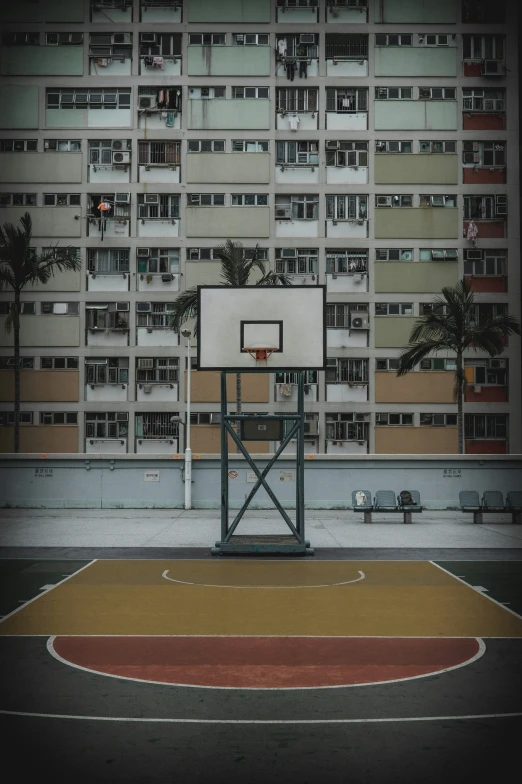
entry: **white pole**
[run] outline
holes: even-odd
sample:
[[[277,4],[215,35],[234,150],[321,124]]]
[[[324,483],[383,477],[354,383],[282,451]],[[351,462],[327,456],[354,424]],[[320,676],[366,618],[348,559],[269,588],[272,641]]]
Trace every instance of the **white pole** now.
[[[191,479],[192,457],[190,442],[190,412],[191,390],[191,358],[190,347],[191,333],[188,331],[187,342],[187,390],[186,413],[186,438],[185,461],[185,510],[191,510]]]

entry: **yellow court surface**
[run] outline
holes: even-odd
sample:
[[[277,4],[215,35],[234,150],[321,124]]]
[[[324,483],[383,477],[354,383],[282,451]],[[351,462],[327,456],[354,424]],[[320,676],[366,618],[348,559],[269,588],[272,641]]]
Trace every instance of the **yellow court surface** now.
[[[516,616],[430,562],[410,561],[250,561],[245,559],[209,561],[185,560],[140,560],[96,561],[5,619],[0,625],[0,635],[197,635],[454,637],[522,637],[522,619]]]

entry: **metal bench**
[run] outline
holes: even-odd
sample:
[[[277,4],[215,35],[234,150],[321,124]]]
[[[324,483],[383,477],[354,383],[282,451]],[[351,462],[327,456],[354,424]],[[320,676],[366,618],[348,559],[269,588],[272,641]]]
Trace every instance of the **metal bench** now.
[[[469,512],[473,513],[473,523],[483,523],[482,513],[483,511],[478,492],[476,491],[459,491],[459,501],[462,512]]]
[[[471,512],[473,515],[473,523],[478,524],[483,523],[483,514],[507,513],[511,515],[513,524],[521,524],[522,520],[522,491],[509,491],[505,503],[502,492],[497,490],[491,490],[489,491],[484,491],[481,500],[477,491],[462,491],[458,494],[462,512]]]
[[[410,493],[415,504],[402,504],[401,501],[400,495],[397,496],[398,507],[404,512],[404,523],[412,523],[411,514],[414,513],[421,513],[422,509],[421,500],[419,491],[411,490]]]
[[[506,503],[507,511],[511,513],[513,524],[522,524],[522,491],[508,491],[506,498]]]
[[[371,523],[371,511],[373,508],[371,491],[365,490],[354,490],[352,493],[352,507],[353,511],[363,511],[364,515],[364,523]]]
[[[400,496],[396,496],[395,492],[390,490],[383,490],[377,491],[375,497],[373,506],[371,502],[371,493],[368,491],[361,490],[352,492],[352,507],[353,511],[363,511],[365,523],[372,523],[372,513],[399,513],[403,514],[403,523],[412,523],[411,513],[422,512],[422,507],[420,501],[420,495],[418,491],[410,491],[415,503],[414,505],[401,505]]]

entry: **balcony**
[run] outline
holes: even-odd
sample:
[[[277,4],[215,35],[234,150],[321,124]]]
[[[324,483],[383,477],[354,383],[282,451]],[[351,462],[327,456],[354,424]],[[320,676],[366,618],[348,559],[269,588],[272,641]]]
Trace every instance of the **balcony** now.
[[[150,382],[145,381],[136,383],[136,400],[140,403],[157,403],[178,401],[179,397],[179,387],[178,383],[158,382]]]

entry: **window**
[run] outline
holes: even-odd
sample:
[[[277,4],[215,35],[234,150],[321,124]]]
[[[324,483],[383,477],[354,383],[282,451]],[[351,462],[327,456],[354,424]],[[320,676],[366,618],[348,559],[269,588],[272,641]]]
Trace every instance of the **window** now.
[[[269,152],[269,141],[237,140],[232,140],[232,152]]]
[[[61,193],[57,194],[43,194],[43,202],[44,206],[80,206],[81,202],[80,194],[66,194]]]
[[[456,141],[419,141],[419,153],[456,153]]]
[[[419,100],[456,100],[456,88],[432,87],[419,87]]]
[[[276,164],[280,165],[295,166],[304,165],[302,166],[318,165],[318,141],[276,141]]]
[[[368,112],[368,92],[367,88],[326,88],[326,112],[345,113]]]
[[[327,384],[334,383],[347,383],[368,384],[368,359],[331,358],[327,358],[327,364],[326,375],[325,379]]]
[[[419,34],[418,39],[419,45],[432,46],[449,46],[449,36],[446,34]]]
[[[456,208],[456,195],[438,195],[420,194],[420,207],[445,207]]]
[[[369,440],[369,414],[363,413],[326,413],[326,440],[335,442],[348,441],[358,441],[363,442]]]
[[[200,34],[190,33],[189,36],[189,45],[226,45],[226,33],[208,33]]]
[[[428,248],[419,250],[419,261],[434,261],[441,260],[456,261],[458,258],[458,249],[438,249]]]
[[[412,46],[412,34],[376,34],[375,39],[375,46]]]
[[[108,66],[113,59],[117,59],[123,62],[132,57],[132,33],[91,33],[90,40],[89,57],[96,59],[109,58],[106,62],[98,62],[100,66]]]
[[[472,89],[463,89],[463,111],[471,113],[480,112],[504,112],[505,108],[505,89],[482,89],[474,88]]]
[[[0,359],[0,370],[13,370],[15,366],[15,361],[14,357],[1,356]],[[34,357],[20,357],[20,369],[34,369]]]
[[[462,5],[462,19],[464,23],[487,23],[500,24],[505,23],[505,0],[496,0],[496,2],[491,2],[491,0],[463,0]]]
[[[140,33],[140,44],[139,51],[141,57],[160,56],[169,59],[174,59],[181,56],[181,34],[155,33]]]
[[[507,381],[508,359],[477,359],[465,360],[465,368],[464,368],[466,380],[468,384],[496,386],[507,386]]]
[[[441,316],[445,316],[449,315],[449,310],[447,305],[435,305],[432,303],[420,303],[419,308],[420,315],[423,316],[433,314]]]
[[[138,147],[139,161],[139,165],[155,165],[159,166],[172,165],[180,165],[180,142],[146,141],[139,141]]]
[[[505,167],[506,163],[506,142],[481,142],[463,141],[463,164],[484,167]]]
[[[77,412],[40,412],[39,420],[41,425],[64,425],[77,424]]]
[[[225,140],[188,140],[188,153],[211,152],[225,152]]]
[[[85,414],[86,438],[122,438],[128,436],[128,413],[118,413],[114,412],[106,413],[99,413],[89,412]]]
[[[225,194],[187,194],[187,206],[225,206]]]
[[[498,276],[506,274],[506,269],[507,251],[504,249],[479,250],[464,250],[464,275],[481,276]]]
[[[232,34],[232,45],[269,45],[269,34],[237,33]]]
[[[410,194],[405,194],[403,195],[375,195],[375,207],[413,207],[413,196]]]
[[[149,329],[170,329],[170,320],[172,312],[174,309],[174,302],[165,303],[147,302],[136,302],[136,309],[137,327],[145,327]]]
[[[318,220],[318,195],[314,195],[276,195],[275,200],[275,216],[276,220],[282,220],[286,219],[295,220]]]
[[[53,139],[44,139],[44,152],[81,152],[81,140]]]
[[[504,60],[505,56],[505,35],[475,35],[463,35],[463,60]]]
[[[51,314],[56,315],[79,315],[79,302],[41,302],[41,315],[47,315]]]
[[[419,370],[424,371],[439,371],[443,370],[448,371],[456,371],[456,359],[434,358],[425,358],[419,362]]]
[[[495,414],[465,414],[464,420],[465,428],[465,439],[495,439],[506,440],[508,431],[508,416]]]
[[[457,414],[431,413],[420,413],[420,426],[457,426]]]
[[[391,100],[412,99],[413,92],[413,88],[409,87],[375,87],[375,100]]]
[[[368,267],[368,251],[361,249],[326,249],[326,274],[345,274],[366,272]]]
[[[279,372],[275,374],[275,384],[285,384],[298,385],[299,381],[299,374],[296,372]],[[305,371],[305,377],[304,384],[318,384],[318,375],[317,371]]]
[[[172,219],[179,218],[179,195],[171,194],[138,194],[138,215],[139,219]]]
[[[214,248],[186,248],[186,257],[188,261],[211,260],[218,260],[217,256],[215,255]],[[262,260],[268,260],[268,248],[257,248],[257,257]],[[252,258],[255,249],[244,248],[246,258]]]
[[[127,357],[123,358],[100,358],[90,357],[85,359],[85,372],[86,384],[93,385],[118,384],[126,384],[129,380],[129,361]]]
[[[269,87],[232,87],[232,98],[239,99],[247,98],[248,99],[254,98],[265,99],[269,98]]]
[[[392,426],[394,425],[409,426],[413,425],[413,414],[409,413],[375,413],[375,422],[376,426]]]
[[[368,197],[365,195],[330,195],[326,197],[326,220],[352,220],[363,221],[367,219],[367,209]]]
[[[326,141],[326,166],[335,167],[349,167],[368,166],[368,142],[362,142],[332,141]]]
[[[0,193],[0,207],[17,206],[36,206],[36,194],[16,193]]]
[[[36,302],[25,302],[20,302],[20,315],[36,315]],[[0,315],[7,315],[10,313],[13,303],[8,301],[0,301]]]
[[[179,421],[172,422],[171,419],[179,416],[179,412],[156,412],[150,413],[136,414],[135,422],[136,428],[135,434],[137,438],[150,439],[172,439],[178,437],[179,429]]]
[[[375,153],[412,153],[413,151],[411,141],[375,141]]]
[[[89,163],[96,165],[111,165],[115,162],[121,160],[128,163],[130,158],[129,152],[131,148],[130,140],[112,140],[89,140]],[[115,153],[120,153],[116,158]]]
[[[231,194],[231,206],[268,206],[268,194]]]
[[[177,383],[179,379],[179,358],[169,357],[162,357],[160,358],[137,358],[136,363],[136,381],[139,383]]]
[[[79,366],[78,357],[60,357],[40,357],[40,369],[51,370],[58,369],[62,370],[66,369],[77,370]]]
[[[100,274],[129,273],[129,249],[106,249],[88,249],[87,258],[88,256],[88,270],[93,273]]]
[[[137,253],[137,271],[142,274],[151,273],[179,273],[179,248],[143,248],[139,247]]]
[[[226,99],[226,87],[189,87],[189,99],[197,99],[201,98],[206,99]]]
[[[127,331],[129,327],[129,302],[114,302],[112,303],[86,303],[86,326],[88,330],[107,329],[114,329]]]
[[[401,315],[412,316],[413,314],[413,303],[375,303],[375,316]]]
[[[475,196],[468,196],[464,195],[464,220],[505,220],[507,213],[507,195]]]
[[[119,109],[130,108],[131,88],[85,88],[81,89],[69,88],[48,88],[46,95],[46,109]]]
[[[318,249],[276,248],[276,272],[281,274],[294,275],[292,274],[308,275],[317,274],[318,262]]]
[[[327,60],[342,59],[366,59],[368,56],[368,35],[358,34],[333,34],[327,33],[325,41],[325,57]]]
[[[79,32],[70,33],[64,32],[46,32],[46,45],[83,45],[83,33]]]
[[[38,45],[40,42],[40,36],[38,32],[11,32],[9,33],[5,33],[2,37],[2,44],[5,46]]]
[[[14,411],[0,411],[0,426],[14,426]],[[20,411],[19,417],[20,424],[29,425],[33,424],[33,413],[31,412]]]
[[[491,303],[480,303],[473,306],[469,313],[469,326],[475,326],[478,324],[482,324],[485,322],[505,315],[507,311],[507,307],[506,304]]]
[[[397,372],[399,367],[399,358],[377,358],[376,361],[376,371],[390,371]]]
[[[277,111],[292,112],[316,112],[318,108],[318,90],[315,88],[278,88],[276,91],[276,99]]]
[[[276,35],[276,52],[279,59],[284,60],[285,57],[297,58],[299,60],[309,60],[318,58],[318,35],[313,33],[307,33],[305,34],[290,34]],[[286,42],[286,48],[280,42]]]
[[[18,152],[37,151],[38,144],[37,140],[15,139],[0,139],[0,152]]]
[[[413,249],[397,249],[376,249],[376,261],[413,261]]]
[[[327,304],[326,317],[326,326],[330,329],[348,329],[350,325],[350,304]]]

